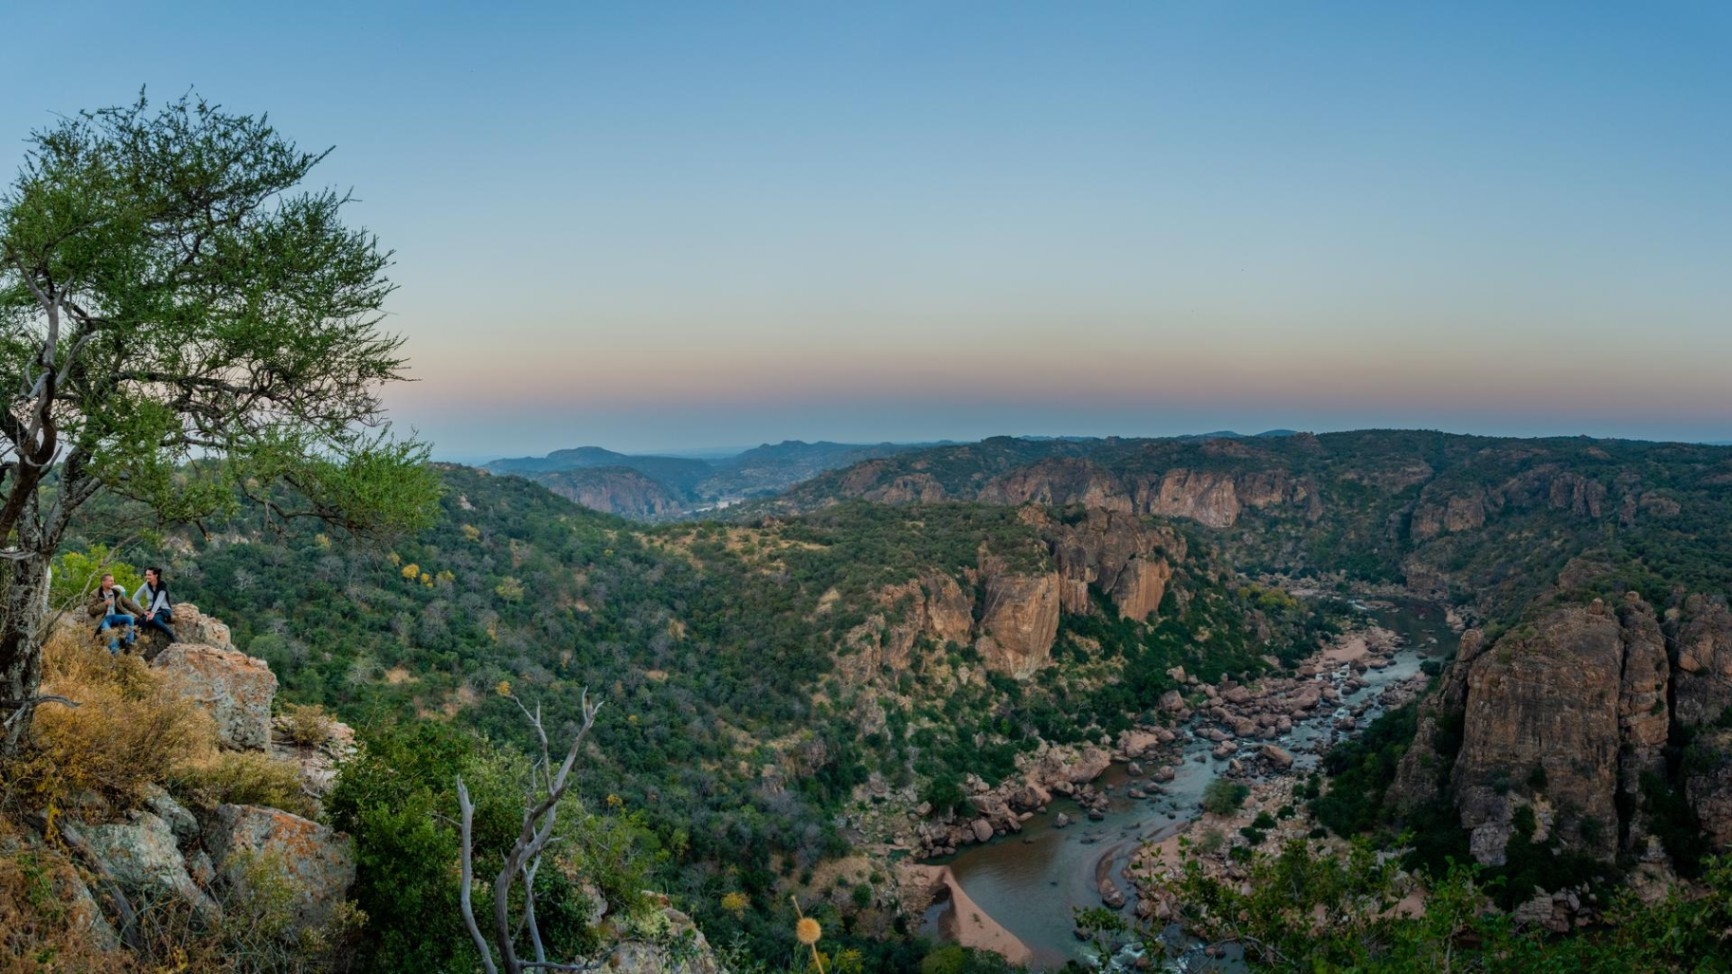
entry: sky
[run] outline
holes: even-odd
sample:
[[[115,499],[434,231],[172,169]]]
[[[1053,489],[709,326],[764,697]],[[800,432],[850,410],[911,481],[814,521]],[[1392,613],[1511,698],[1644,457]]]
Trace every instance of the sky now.
[[[396,252],[387,328],[406,336],[413,381],[386,391],[393,417],[449,459],[477,459],[594,444],[628,452],[716,449],[791,439],[926,441],[999,435],[1159,435],[1220,429],[1418,427],[1496,434],[1732,440],[1732,66],[1732,5],[1717,3],[1138,2],[1134,3],[101,3],[10,4],[0,73],[0,175],[15,173],[29,132],[65,112],[193,90],[235,112],[262,113],[305,147],[336,147],[312,182],[355,191],[350,218]]]

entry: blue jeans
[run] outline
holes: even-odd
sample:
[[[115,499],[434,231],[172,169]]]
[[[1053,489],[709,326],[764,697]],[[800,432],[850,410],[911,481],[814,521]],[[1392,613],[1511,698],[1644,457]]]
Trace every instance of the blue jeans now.
[[[126,613],[111,613],[104,616],[98,628],[98,633],[110,632],[121,627],[125,627],[127,631],[125,641],[128,646],[134,645],[137,637],[134,617]],[[112,653],[118,653],[119,643],[118,637],[111,635],[109,639],[109,648]]]
[[[139,623],[146,628],[157,630],[167,635],[169,643],[175,642],[177,638],[174,632],[167,624],[173,622],[171,609],[166,608],[156,611],[154,618],[145,618]]]

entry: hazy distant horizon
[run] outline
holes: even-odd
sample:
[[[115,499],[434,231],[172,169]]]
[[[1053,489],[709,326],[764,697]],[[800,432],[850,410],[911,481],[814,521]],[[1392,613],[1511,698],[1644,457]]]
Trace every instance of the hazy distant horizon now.
[[[804,437],[789,436],[720,446],[667,446],[643,449],[600,442],[576,441],[516,452],[488,453],[460,453],[443,450],[435,443],[431,456],[435,461],[479,466],[494,460],[545,456],[555,451],[585,447],[596,447],[631,456],[663,456],[710,459],[732,456],[762,446],[792,441],[841,443],[855,445],[914,445],[950,443],[971,443],[997,436],[1052,438],[1103,439],[1113,435],[1129,439],[1192,436],[1228,431],[1243,436],[1286,430],[1318,434],[1373,429],[1421,429],[1463,435],[1529,438],[1586,436],[1595,439],[1614,439],[1685,443],[1716,446],[1732,446],[1732,439],[1600,435],[1586,432],[1497,433],[1418,426],[1367,425],[1334,429],[1305,429],[1294,427],[1272,427],[1254,430],[1223,427],[1158,433],[1089,433],[1041,434],[1003,431],[975,437],[866,438],[854,439],[834,436]]]

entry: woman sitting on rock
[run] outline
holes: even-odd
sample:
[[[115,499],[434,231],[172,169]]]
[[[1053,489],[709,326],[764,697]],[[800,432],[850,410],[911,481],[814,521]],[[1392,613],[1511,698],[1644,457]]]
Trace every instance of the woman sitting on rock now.
[[[152,567],[145,570],[145,581],[138,591],[139,601],[144,607],[142,624],[147,628],[158,630],[165,634],[170,644],[178,639],[168,623],[172,622],[172,608],[166,584],[162,579],[160,568]]]

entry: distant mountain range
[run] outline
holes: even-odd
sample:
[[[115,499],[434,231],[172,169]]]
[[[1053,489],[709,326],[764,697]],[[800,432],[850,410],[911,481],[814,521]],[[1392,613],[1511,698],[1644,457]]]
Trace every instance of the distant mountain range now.
[[[632,518],[654,520],[713,509],[774,495],[822,473],[904,452],[949,444],[857,444],[793,441],[766,444],[723,458],[625,454],[593,446],[559,450],[542,457],[507,458],[486,463],[482,470],[530,479],[586,507]]]
[[[868,478],[874,485],[864,492],[873,499],[970,498],[989,476],[1040,460],[1145,451],[1220,441],[1239,441],[1247,447],[1310,437],[1293,429],[1274,429],[1251,435],[1228,430],[1154,438],[1066,436],[996,437],[974,443],[941,442],[858,444],[788,440],[718,457],[625,454],[592,445],[558,450],[541,457],[504,458],[485,463],[481,470],[529,479],[585,507],[634,519],[652,521],[676,518],[782,496],[778,509],[809,509],[824,496],[854,496]],[[995,471],[970,470],[974,484],[940,483],[933,475],[960,462],[964,469],[981,462]],[[847,468],[900,456],[899,466],[852,470]],[[887,481],[876,470],[896,470]],[[1730,440],[1704,446],[1732,446]]]

